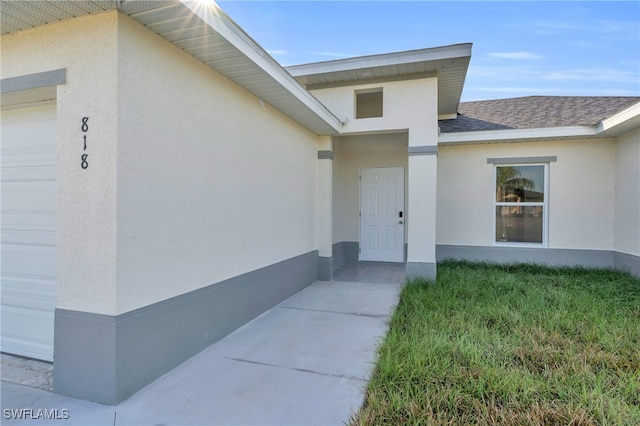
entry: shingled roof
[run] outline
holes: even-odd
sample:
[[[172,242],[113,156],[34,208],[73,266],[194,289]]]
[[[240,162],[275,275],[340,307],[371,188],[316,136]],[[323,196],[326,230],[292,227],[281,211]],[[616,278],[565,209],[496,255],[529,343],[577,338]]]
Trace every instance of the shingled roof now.
[[[461,103],[458,110],[458,118],[450,120],[440,120],[439,124],[441,133],[452,133],[459,132],[541,128],[588,125],[595,125],[600,121],[610,117],[636,103],[640,102],[640,97],[592,97],[562,96],[531,96],[526,97],[468,102]]]

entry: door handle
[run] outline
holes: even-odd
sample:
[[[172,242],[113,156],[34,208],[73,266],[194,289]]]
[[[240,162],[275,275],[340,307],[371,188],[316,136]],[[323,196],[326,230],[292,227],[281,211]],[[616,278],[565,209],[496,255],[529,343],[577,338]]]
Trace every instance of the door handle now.
[[[403,224],[403,221],[399,221],[398,224]]]

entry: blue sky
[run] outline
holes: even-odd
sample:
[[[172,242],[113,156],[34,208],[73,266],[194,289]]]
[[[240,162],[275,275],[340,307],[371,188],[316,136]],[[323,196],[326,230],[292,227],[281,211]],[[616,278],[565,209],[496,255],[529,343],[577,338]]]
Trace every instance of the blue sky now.
[[[463,93],[463,101],[535,95],[557,95],[640,96],[640,1],[595,1],[533,2],[503,1],[499,2],[419,1],[217,1],[221,8],[255,40],[283,65],[290,65],[469,42],[473,43],[472,58]]]

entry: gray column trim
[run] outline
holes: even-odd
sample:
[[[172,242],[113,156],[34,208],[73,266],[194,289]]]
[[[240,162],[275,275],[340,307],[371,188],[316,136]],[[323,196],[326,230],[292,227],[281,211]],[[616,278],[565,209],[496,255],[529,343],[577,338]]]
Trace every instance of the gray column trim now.
[[[487,164],[515,164],[538,163],[548,163],[557,161],[557,156],[542,156],[538,157],[521,157],[499,158],[487,158]]]
[[[638,278],[640,278],[640,256],[619,252],[614,252],[613,255],[614,268],[625,271]]]
[[[54,365],[54,392],[110,405],[117,404],[145,386],[210,345],[318,279],[318,251],[316,250],[212,285],[116,316],[103,315],[60,309],[55,310]]]
[[[318,280],[325,281],[331,281],[333,278],[333,272],[334,268],[333,263],[333,257],[318,257]]]
[[[334,243],[332,247],[333,261],[333,266],[335,270],[341,266],[349,266],[358,264],[359,260],[359,243],[350,241],[343,241],[338,243]]]
[[[435,262],[407,262],[405,266],[405,274],[407,279],[410,280],[418,278],[423,278],[429,280],[435,280],[437,273],[437,266]]]
[[[0,93],[8,93],[17,91],[34,89],[44,87],[57,85],[66,83],[66,69],[58,69],[55,70],[37,73],[14,77],[7,78],[0,80]]]
[[[420,155],[437,155],[438,151],[438,147],[437,145],[434,145],[430,146],[412,146],[408,147],[408,154],[409,156]]]
[[[322,151],[318,151],[318,159],[327,159],[332,160],[334,159],[334,155],[333,151],[327,150],[320,150]]]

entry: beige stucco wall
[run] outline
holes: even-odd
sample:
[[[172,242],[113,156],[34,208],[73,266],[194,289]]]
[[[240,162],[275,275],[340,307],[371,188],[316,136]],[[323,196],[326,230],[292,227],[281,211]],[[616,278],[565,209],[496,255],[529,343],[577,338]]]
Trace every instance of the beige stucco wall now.
[[[104,313],[114,313],[116,304],[115,283],[116,275],[116,142],[118,116],[116,108],[117,74],[117,12],[111,12],[76,19],[3,36],[1,40],[1,79],[66,68],[68,84],[57,86],[57,248],[58,252],[57,271],[57,307]],[[89,167],[85,170],[80,167],[83,148],[82,117],[89,117],[87,137]]]
[[[58,157],[58,308],[115,315],[181,294],[317,249],[316,208],[318,138],[280,113],[134,21],[114,11],[67,21],[2,37],[2,75],[1,79],[63,68],[67,70],[67,83],[57,87]],[[82,170],[82,117],[89,117],[87,137],[89,168]]]
[[[344,122],[343,130],[344,134],[376,131],[409,130],[409,146],[437,145],[437,78],[426,78],[413,80],[329,88],[313,90],[310,92],[332,111],[334,115]],[[383,117],[355,119],[355,91],[379,88],[383,88]]]
[[[118,29],[118,103],[119,121],[118,142],[118,296],[117,313],[123,312],[227,279],[317,249],[316,224],[316,175],[318,138],[239,87],[127,17],[120,17]]]
[[[495,216],[493,202],[495,196],[493,166],[487,163],[487,158],[557,156],[557,161],[549,164],[549,209],[548,248],[613,250],[615,191],[615,141],[611,139],[552,141],[542,142],[479,144],[475,145],[439,146],[438,160],[437,209],[437,243],[447,245],[494,246],[494,226]]]
[[[406,183],[407,165],[407,133],[385,134],[354,136],[335,137],[333,145],[334,154],[333,167],[333,243],[345,241],[359,242],[359,215],[360,193],[359,171],[363,168],[384,167],[405,167],[405,207],[407,203],[407,187]]]
[[[624,253],[640,256],[640,129],[618,137],[616,144],[616,174],[615,207],[616,214],[615,221],[615,250]]]
[[[405,227],[405,241],[409,241],[407,261],[435,263],[435,229],[436,180],[437,158],[433,155],[411,157],[407,160],[407,147],[437,147],[438,124],[437,119],[437,77],[421,79],[339,87],[312,90],[312,93],[340,119],[344,122],[343,131],[345,135],[373,132],[382,132],[405,131],[406,144],[402,153],[398,152],[397,160],[401,162],[406,171],[405,188],[405,209],[408,215]],[[342,194],[334,195],[334,242],[345,241],[357,241],[358,218],[353,216],[355,210],[352,202],[346,201],[346,196],[351,200],[358,200],[358,194],[352,188],[351,193],[345,194],[349,189],[345,188]],[[355,109],[356,91],[383,88],[383,117],[355,119]],[[343,177],[337,171],[334,175],[335,188],[340,188]],[[340,197],[345,198],[344,202],[339,201]],[[412,221],[411,216],[420,219]],[[349,169],[353,175],[353,166]]]

